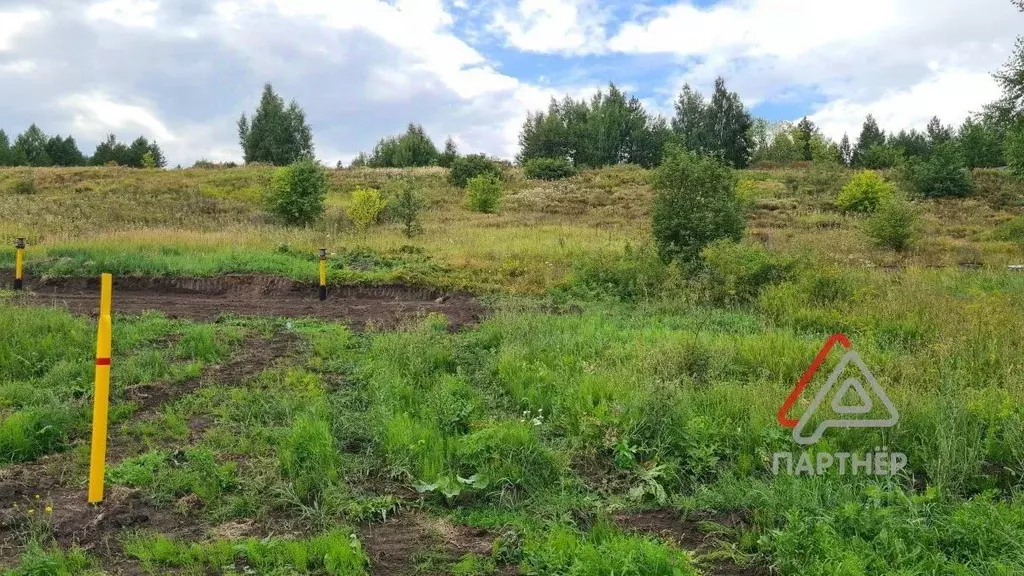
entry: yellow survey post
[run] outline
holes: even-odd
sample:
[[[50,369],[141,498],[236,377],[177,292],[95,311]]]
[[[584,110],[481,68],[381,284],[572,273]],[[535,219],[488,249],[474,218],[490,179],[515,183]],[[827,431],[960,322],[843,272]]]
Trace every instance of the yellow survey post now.
[[[89,485],[88,490],[88,503],[98,503],[103,501],[106,447],[108,422],[111,355],[111,328],[112,278],[111,274],[101,274],[101,296],[97,338],[94,402]]]

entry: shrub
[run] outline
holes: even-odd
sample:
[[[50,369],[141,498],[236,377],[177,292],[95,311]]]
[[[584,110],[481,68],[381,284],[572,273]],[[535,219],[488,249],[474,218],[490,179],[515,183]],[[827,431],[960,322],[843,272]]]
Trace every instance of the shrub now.
[[[378,190],[370,188],[361,188],[353,191],[351,195],[351,202],[347,209],[347,213],[359,232],[365,232],[371,225],[375,223],[388,203],[382,198]]]
[[[424,205],[424,201],[421,195],[414,191],[409,183],[403,182],[398,188],[396,193],[387,203],[390,214],[404,226],[403,231],[406,237],[410,238],[423,230],[419,220],[419,215]]]
[[[500,176],[501,172],[499,167],[486,156],[482,154],[475,154],[457,158],[452,162],[449,174],[449,182],[454,186],[465,188],[472,178],[486,174],[493,174],[496,178]]]
[[[1016,126],[1007,133],[1004,153],[1009,167],[1013,173],[1020,177],[1024,177],[1024,119],[1017,122]]]
[[[37,188],[34,176],[29,175],[16,179],[13,183],[10,188],[13,193],[21,195],[32,195],[37,192]]]
[[[670,274],[670,269],[659,257],[655,248],[649,244],[637,248],[627,245],[622,254],[612,256],[607,254],[591,254],[583,256],[574,262],[571,284],[573,290],[588,298],[604,296],[612,296],[625,302],[637,302],[654,298],[660,295]]]
[[[471,209],[478,212],[487,213],[493,213],[497,211],[501,196],[501,183],[497,176],[490,174],[486,174],[470,179],[468,183],[468,196]]]
[[[947,142],[935,146],[930,158],[924,162],[915,162],[909,170],[913,185],[917,192],[928,198],[945,197],[965,197],[973,192],[973,182],[964,160],[958,144],[954,142]]]
[[[506,422],[476,431],[461,438],[457,452],[459,474],[466,477],[473,475],[484,478],[491,486],[506,484],[529,489],[546,487],[557,481],[561,474],[561,466],[555,456],[536,437],[533,424],[529,422]]]
[[[895,192],[894,187],[885,181],[879,173],[868,170],[857,173],[842,190],[835,200],[835,205],[844,211],[861,212],[874,212],[881,201],[892,196]]]
[[[288,224],[302,226],[310,224],[324,213],[324,202],[328,188],[328,181],[326,172],[320,164],[312,160],[301,160],[291,165],[280,169],[275,172],[265,199],[267,210]]]
[[[678,146],[669,146],[662,164],[652,175],[652,185],[656,193],[652,208],[652,231],[660,256],[666,261],[677,259],[688,264],[699,260],[701,250],[713,241],[724,238],[739,240],[746,226],[742,208],[736,193],[736,178],[732,170],[717,159],[698,156]]]
[[[792,258],[770,252],[759,245],[751,242],[735,242],[728,240],[718,240],[704,249],[702,255],[707,267],[703,278],[705,295],[713,302],[723,304],[738,302],[748,302],[757,298],[763,288],[769,285],[790,279],[797,267],[797,261]]]
[[[523,165],[524,172],[528,178],[544,180],[558,180],[568,178],[576,175],[578,170],[567,160],[563,158],[538,158],[526,161]]]
[[[900,251],[908,247],[915,239],[919,231],[919,215],[913,205],[899,197],[891,197],[881,203],[875,213],[868,222],[866,232],[878,245]]]

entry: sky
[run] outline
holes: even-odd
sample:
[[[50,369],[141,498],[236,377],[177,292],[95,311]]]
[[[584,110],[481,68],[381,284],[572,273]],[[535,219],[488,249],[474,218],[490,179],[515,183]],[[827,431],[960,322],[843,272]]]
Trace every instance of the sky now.
[[[482,152],[509,159],[516,154],[518,133],[528,111],[545,108],[552,97],[588,95],[611,81],[641,99],[651,111],[671,116],[673,101],[685,82],[707,94],[719,75],[755,114],[771,121],[796,120],[807,115],[835,140],[847,132],[855,139],[866,114],[873,113],[885,130],[923,127],[934,114],[954,125],[1000,95],[990,74],[1008,58],[1016,36],[1024,27],[1024,16],[1005,0],[0,0],[0,126],[12,138],[34,122],[49,134],[73,134],[86,155],[110,132],[129,142],[140,134],[159,143],[171,165],[189,166],[196,160],[241,161],[236,124],[239,115],[253,110],[267,81],[286,99],[300,102],[313,129],[317,156],[330,165],[369,150],[383,136],[400,133],[411,122],[421,123],[439,146],[450,135],[463,153]]]

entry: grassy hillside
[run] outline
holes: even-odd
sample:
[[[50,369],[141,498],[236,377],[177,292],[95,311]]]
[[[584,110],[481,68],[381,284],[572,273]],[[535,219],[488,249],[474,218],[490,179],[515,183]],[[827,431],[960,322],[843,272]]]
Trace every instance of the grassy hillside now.
[[[338,254],[331,272],[332,281],[403,279],[438,285],[537,293],[565,283],[574,263],[587,256],[601,258],[647,242],[650,193],[647,171],[630,167],[606,168],[560,182],[526,181],[518,171],[508,170],[506,197],[499,215],[481,215],[465,209],[464,191],[447,186],[443,168],[403,170],[369,169],[332,171],[327,215],[311,229],[277,227],[261,210],[261,193],[273,169],[266,167],[154,171],[99,167],[71,169],[0,169],[0,237],[25,236],[32,247],[27,258],[31,269],[40,273],[63,274],[94,272],[102,268],[124,274],[174,274],[211,275],[229,272],[265,272],[306,279],[315,278],[309,262],[318,246]],[[960,265],[1000,267],[1023,260],[1021,226],[1010,224],[1018,212],[1022,187],[998,171],[977,171],[980,193],[971,199],[921,202],[926,224],[924,239],[906,255],[873,247],[862,231],[863,218],[841,214],[830,203],[851,174],[844,170],[797,169],[743,172],[741,188],[752,204],[749,234],[775,251],[805,252],[824,263],[862,267],[947,267]],[[422,235],[410,240],[401,235],[399,224],[386,224],[361,235],[352,228],[344,211],[351,191],[363,185],[385,189],[399,178],[410,181],[429,198]],[[14,184],[27,178],[35,181],[35,194],[14,194]],[[0,266],[10,266],[13,250],[3,250]]]

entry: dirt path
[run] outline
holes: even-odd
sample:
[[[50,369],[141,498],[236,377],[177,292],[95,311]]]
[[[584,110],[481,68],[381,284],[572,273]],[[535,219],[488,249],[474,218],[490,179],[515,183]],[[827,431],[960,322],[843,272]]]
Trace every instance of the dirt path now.
[[[389,329],[415,321],[429,313],[438,313],[448,317],[449,327],[453,330],[479,322],[486,310],[472,295],[459,292],[450,293],[398,284],[371,286],[337,286],[329,288],[326,302],[318,301],[318,287],[278,277],[242,275],[208,278],[115,277],[113,303],[115,313],[136,314],[150,310],[160,311],[170,317],[210,321],[225,313],[245,316],[312,317],[344,322],[358,329],[374,328]],[[51,278],[26,280],[27,293],[13,300],[21,304],[65,307],[74,313],[95,315],[98,307],[99,282],[97,278]]]

